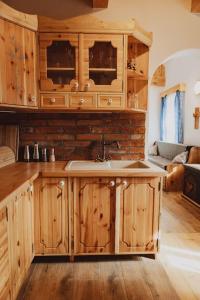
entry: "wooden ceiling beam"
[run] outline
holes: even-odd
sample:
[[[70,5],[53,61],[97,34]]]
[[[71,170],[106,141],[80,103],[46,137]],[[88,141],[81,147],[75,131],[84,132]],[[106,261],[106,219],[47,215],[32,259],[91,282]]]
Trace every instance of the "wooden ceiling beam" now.
[[[107,8],[108,6],[108,1],[110,0],[92,0],[92,7],[95,8]]]
[[[192,0],[191,3],[191,12],[194,13],[200,13],[200,0]]]

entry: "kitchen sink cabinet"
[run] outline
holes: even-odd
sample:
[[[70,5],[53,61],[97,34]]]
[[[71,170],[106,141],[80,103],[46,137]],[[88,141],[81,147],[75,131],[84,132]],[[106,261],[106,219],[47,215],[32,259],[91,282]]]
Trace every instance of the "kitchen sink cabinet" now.
[[[74,255],[85,254],[132,254],[136,253],[141,254],[152,254],[157,253],[158,249],[159,228],[160,206],[160,189],[161,183],[159,178],[100,178],[77,178],[73,179],[74,237]]]
[[[38,178],[35,183],[34,215],[35,225],[34,229],[35,235],[35,254],[38,255],[60,255],[69,254],[68,229],[68,225],[69,219],[68,215],[67,184],[67,180],[59,178]]]
[[[156,253],[158,247],[160,204],[160,179],[142,178],[123,178],[119,187],[117,201],[116,205],[118,213],[116,220],[116,253]]]
[[[74,255],[85,254],[114,254],[114,237],[115,215],[115,181],[111,178],[76,178],[73,182],[74,187],[73,190],[74,222]]]

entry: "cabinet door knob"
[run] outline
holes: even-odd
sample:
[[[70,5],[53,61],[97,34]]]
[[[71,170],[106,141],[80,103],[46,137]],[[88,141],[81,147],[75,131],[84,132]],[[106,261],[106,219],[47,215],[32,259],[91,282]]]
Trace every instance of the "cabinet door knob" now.
[[[108,101],[108,105],[111,105],[112,103],[112,98],[109,98]]]
[[[86,83],[85,86],[85,91],[88,91],[90,87],[90,83]]]
[[[77,82],[75,82],[74,86],[74,90],[77,91],[79,90],[79,83]]]
[[[32,193],[33,191],[33,184],[30,184],[27,189],[27,193],[28,192]]]
[[[61,189],[63,188],[65,184],[64,180],[61,180],[58,185]]]
[[[124,181],[123,179],[122,184],[125,189],[128,185],[128,182],[125,180]]]
[[[80,105],[84,103],[85,101],[85,99],[81,98],[80,101]]]
[[[52,104],[56,102],[56,99],[55,98],[51,98],[50,101],[51,105]]]
[[[29,99],[29,101],[32,102],[36,102],[36,96],[31,96],[30,94]]]
[[[115,185],[115,181],[111,180],[113,181],[110,181],[109,185],[110,187],[114,187]]]

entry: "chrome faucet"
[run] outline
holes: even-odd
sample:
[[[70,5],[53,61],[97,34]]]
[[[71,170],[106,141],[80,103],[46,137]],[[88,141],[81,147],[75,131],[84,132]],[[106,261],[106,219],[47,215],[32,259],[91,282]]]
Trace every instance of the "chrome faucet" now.
[[[97,155],[96,160],[97,161],[103,162],[111,159],[111,156],[110,155],[106,155],[106,146],[109,146],[114,144],[116,145],[118,149],[120,149],[120,145],[118,141],[105,141],[104,136],[103,137],[101,141],[102,153]]]

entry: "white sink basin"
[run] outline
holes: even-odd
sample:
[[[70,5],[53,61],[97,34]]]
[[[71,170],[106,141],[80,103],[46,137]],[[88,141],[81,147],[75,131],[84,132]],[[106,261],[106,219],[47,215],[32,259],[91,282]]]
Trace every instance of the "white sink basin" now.
[[[104,162],[86,161],[71,161],[66,165],[65,170],[101,170],[110,169],[110,162],[106,161]]]
[[[66,165],[65,170],[110,170],[132,169],[143,169],[150,168],[144,162],[138,161],[126,160],[128,161],[119,161],[113,160],[102,162],[91,161],[87,160],[89,161],[71,161]]]
[[[150,167],[143,162],[139,161],[111,161],[113,160],[110,161],[111,169],[145,169]]]

